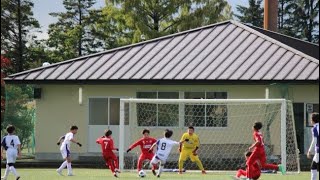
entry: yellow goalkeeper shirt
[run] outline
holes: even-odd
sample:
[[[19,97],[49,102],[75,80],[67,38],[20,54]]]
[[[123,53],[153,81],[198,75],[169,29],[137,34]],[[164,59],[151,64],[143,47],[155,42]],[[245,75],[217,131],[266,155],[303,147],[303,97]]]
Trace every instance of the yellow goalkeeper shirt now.
[[[183,145],[183,149],[196,149],[194,148],[199,147],[200,143],[198,135],[197,136],[194,132],[193,135],[189,135],[189,133],[184,133],[181,139],[181,141],[186,141],[184,140],[189,139],[189,141],[188,142],[184,142]]]

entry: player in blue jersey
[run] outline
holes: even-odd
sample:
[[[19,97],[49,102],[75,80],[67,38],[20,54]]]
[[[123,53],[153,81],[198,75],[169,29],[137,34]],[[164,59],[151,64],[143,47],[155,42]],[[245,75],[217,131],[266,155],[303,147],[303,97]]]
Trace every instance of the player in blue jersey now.
[[[313,139],[307,154],[308,158],[312,159],[311,158],[311,154],[314,150],[314,155],[313,160],[311,166],[311,180],[315,180],[318,179],[317,176],[317,172],[319,169],[319,113],[313,113],[311,116],[311,124],[313,125],[312,132]]]

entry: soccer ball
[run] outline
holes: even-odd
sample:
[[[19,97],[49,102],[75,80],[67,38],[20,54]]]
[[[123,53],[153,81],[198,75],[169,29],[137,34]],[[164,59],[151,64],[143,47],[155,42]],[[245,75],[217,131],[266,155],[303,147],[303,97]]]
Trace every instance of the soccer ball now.
[[[146,177],[146,173],[142,170],[140,170],[139,173],[139,177],[143,178]]]

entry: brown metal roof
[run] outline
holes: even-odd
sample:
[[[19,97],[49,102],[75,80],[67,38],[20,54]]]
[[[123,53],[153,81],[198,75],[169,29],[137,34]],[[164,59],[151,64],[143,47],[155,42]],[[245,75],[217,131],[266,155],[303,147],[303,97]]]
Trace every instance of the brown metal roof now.
[[[164,81],[247,81],[319,81],[319,60],[278,41],[246,25],[233,21],[225,22],[199,28],[123,47],[50,65],[11,75],[5,79],[8,82],[33,82],[33,83],[50,81],[71,82],[123,81],[147,80]]]

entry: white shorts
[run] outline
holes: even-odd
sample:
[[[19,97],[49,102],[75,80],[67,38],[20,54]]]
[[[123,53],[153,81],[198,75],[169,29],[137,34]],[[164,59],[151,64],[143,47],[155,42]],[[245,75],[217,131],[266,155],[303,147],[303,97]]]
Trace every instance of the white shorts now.
[[[68,157],[70,157],[71,153],[69,149],[67,147],[66,145],[66,147],[61,149],[60,151],[63,158],[64,159]]]
[[[159,164],[163,165],[167,162],[164,160],[162,160],[155,155],[154,156],[151,161],[151,164],[156,164],[161,163]]]
[[[9,163],[15,163],[17,158],[18,151],[15,149],[9,148],[6,152],[7,165]]]
[[[319,163],[319,153],[316,153],[313,158],[313,160],[315,163]]]

